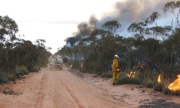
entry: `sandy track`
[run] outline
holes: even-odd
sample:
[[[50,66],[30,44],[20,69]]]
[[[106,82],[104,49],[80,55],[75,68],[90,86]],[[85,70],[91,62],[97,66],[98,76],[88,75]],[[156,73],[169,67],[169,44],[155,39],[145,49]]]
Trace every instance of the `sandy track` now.
[[[0,85],[0,88],[13,90],[18,95],[14,95],[4,94],[0,93],[0,108],[126,108],[130,108],[130,105],[126,103],[113,99],[112,96],[107,94],[101,93],[101,91],[95,87],[92,86],[82,79],[68,71],[67,69],[63,69],[62,71],[51,71],[47,69],[42,69],[41,72],[36,73],[32,73],[28,75],[23,79],[16,81],[16,84],[10,83],[4,85]]]

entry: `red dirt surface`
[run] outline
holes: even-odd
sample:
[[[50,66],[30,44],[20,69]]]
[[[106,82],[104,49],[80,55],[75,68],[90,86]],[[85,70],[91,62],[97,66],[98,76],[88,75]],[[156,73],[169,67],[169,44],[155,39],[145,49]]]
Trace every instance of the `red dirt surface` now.
[[[151,89],[138,87],[140,85],[117,85],[113,86],[111,83],[111,79],[107,79],[99,77],[93,77],[96,75],[90,74],[80,73],[77,71],[73,71],[66,68],[62,70],[50,70],[47,68],[43,68],[40,72],[36,73],[31,73],[23,78],[16,81],[16,84],[10,82],[6,84],[0,85],[0,91],[1,89],[0,98],[0,108],[136,108],[140,105],[150,102],[155,99],[165,99],[172,102],[179,103],[180,105],[180,97],[174,96],[165,95],[159,92],[155,92]],[[9,92],[2,92],[4,91],[11,91]]]
[[[59,71],[53,71],[49,70],[46,68],[47,69],[42,69],[41,72],[35,73],[31,73],[28,75],[23,79],[19,80],[16,81],[16,85],[11,82],[7,84],[1,85],[0,86],[1,90],[6,90],[6,91],[10,90],[14,92],[16,94],[8,94],[0,93],[0,108],[119,108],[120,105],[122,108],[126,108],[130,106],[126,103],[117,101],[113,99],[111,95],[107,95],[100,92],[99,90],[88,84],[83,80],[79,77],[73,74],[66,69],[64,68],[63,70]]]

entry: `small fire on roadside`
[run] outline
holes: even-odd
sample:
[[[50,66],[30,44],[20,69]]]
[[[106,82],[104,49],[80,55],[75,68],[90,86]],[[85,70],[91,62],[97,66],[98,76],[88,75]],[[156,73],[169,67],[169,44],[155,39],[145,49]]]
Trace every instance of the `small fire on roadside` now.
[[[161,75],[159,73],[157,81],[159,83],[161,83]]]
[[[140,68],[142,68],[142,70],[145,66],[145,64],[142,64],[138,66],[133,66],[133,69]]]
[[[130,78],[135,78],[135,76],[136,72],[130,72],[130,73],[126,75]]]
[[[83,68],[83,65],[81,65],[81,68]]]
[[[178,78],[174,80],[175,81],[171,83],[168,87],[169,90],[175,91],[179,91],[180,89],[180,74],[176,76],[178,77]]]

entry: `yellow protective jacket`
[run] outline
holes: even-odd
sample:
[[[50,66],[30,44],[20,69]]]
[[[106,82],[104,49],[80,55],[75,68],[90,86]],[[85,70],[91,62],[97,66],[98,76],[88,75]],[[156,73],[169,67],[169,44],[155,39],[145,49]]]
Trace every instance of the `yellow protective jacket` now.
[[[117,67],[119,67],[118,59],[114,59],[113,62],[112,67],[112,71],[117,71]]]

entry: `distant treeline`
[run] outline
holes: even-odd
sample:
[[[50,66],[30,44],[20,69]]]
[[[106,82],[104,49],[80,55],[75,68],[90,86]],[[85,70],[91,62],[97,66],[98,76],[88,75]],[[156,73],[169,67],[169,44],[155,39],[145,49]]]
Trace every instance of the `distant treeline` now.
[[[0,16],[0,83],[4,83],[10,80],[15,80],[20,77],[30,72],[34,72],[39,71],[41,67],[46,66],[48,62],[48,57],[50,56],[50,52],[47,51],[44,45],[45,41],[46,40],[40,39],[36,40],[35,44],[34,44],[30,41],[18,38],[17,34],[16,34],[18,31],[18,26],[15,21],[7,16]]]
[[[122,71],[129,69],[133,70],[135,69],[143,71],[149,71],[164,72],[164,77],[173,78],[178,74],[180,74],[180,30],[179,16],[180,14],[178,10],[180,9],[180,1],[175,2],[169,2],[164,5],[164,12],[169,12],[173,16],[177,23],[177,27],[173,27],[173,25],[169,26],[159,26],[157,20],[160,15],[158,12],[154,12],[149,16],[148,16],[146,20],[141,22],[134,22],[130,24],[127,30],[132,35],[131,37],[123,36],[119,36],[117,30],[123,26],[119,23],[122,21],[110,20],[102,24],[101,28],[97,28],[87,23],[82,24],[81,27],[83,27],[80,32],[78,32],[76,36],[68,38],[67,41],[68,46],[64,46],[58,53],[62,54],[67,56],[66,61],[68,58],[68,63],[73,64],[73,66],[87,72],[95,72],[101,74],[106,72],[111,69],[112,61],[115,54],[119,54],[119,60]],[[83,63],[83,68],[81,66]]]

